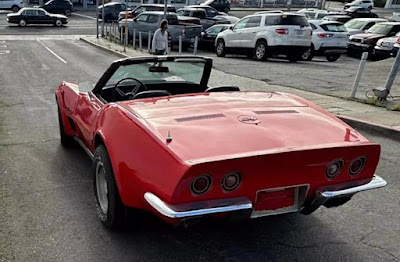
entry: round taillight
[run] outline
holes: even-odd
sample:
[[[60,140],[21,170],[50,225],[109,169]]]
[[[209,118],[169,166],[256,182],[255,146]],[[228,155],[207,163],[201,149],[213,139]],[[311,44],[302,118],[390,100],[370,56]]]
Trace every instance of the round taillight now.
[[[343,166],[344,162],[343,160],[339,159],[340,160],[335,160],[328,165],[326,169],[325,174],[328,179],[332,179],[336,177],[340,172]]]
[[[206,175],[201,175],[203,176],[196,177],[191,184],[190,188],[192,193],[196,195],[200,195],[205,193],[210,189],[212,181],[210,176]]]
[[[364,166],[366,161],[366,157],[360,157],[352,161],[349,167],[349,171],[350,175],[354,176],[360,173],[362,170]]]
[[[224,177],[221,183],[221,186],[224,191],[232,191],[236,189],[237,189],[241,182],[241,176],[239,172],[231,172]]]

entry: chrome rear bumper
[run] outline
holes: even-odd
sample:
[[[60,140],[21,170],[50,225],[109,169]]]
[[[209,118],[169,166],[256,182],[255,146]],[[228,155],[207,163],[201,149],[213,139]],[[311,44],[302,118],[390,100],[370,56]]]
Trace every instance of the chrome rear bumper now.
[[[154,194],[150,192],[146,192],[144,195],[145,200],[156,210],[162,215],[171,218],[185,218],[196,217],[219,213],[248,210],[246,211],[252,211],[253,207],[252,201],[245,197],[238,198],[214,200],[177,205],[169,205]],[[346,189],[334,191],[317,191],[316,196],[310,205],[303,207],[300,212],[304,214],[309,214],[313,212],[322,205],[326,204],[329,201],[342,198],[346,198],[350,199],[350,197],[359,192],[378,188],[386,186],[387,182],[379,176],[374,175],[371,181],[367,184]],[[266,213],[265,216],[276,214],[273,212],[271,213]]]
[[[334,191],[322,191],[324,192],[318,191],[316,192],[316,196],[312,202],[309,206],[305,206],[301,211],[302,214],[310,214],[320,207],[328,202],[333,200],[342,198],[346,198],[350,199],[353,195],[359,192],[370,190],[387,186],[387,181],[376,175],[374,175],[372,179],[369,183],[359,186],[353,187],[346,189]]]

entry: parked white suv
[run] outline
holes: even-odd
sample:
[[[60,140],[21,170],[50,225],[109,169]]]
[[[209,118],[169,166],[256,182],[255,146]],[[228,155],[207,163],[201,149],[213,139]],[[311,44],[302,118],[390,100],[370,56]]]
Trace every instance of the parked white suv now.
[[[327,16],[334,15],[342,15],[343,13],[336,11],[331,11],[323,10],[315,8],[305,8],[298,11],[297,12],[298,14],[302,14],[304,15],[309,19],[321,19]]]
[[[342,54],[346,53],[349,37],[349,35],[346,29],[342,23],[333,21],[315,20],[309,20],[310,25],[313,30],[312,41],[312,45],[310,49],[303,53],[302,59],[310,61],[315,55],[324,55],[328,61],[333,62],[337,60]]]
[[[345,3],[344,9],[355,6],[360,7],[366,8],[370,10],[374,7],[374,3],[373,0],[354,0],[353,2],[346,4]]]
[[[12,10],[13,12],[17,12],[22,8],[24,7],[24,4],[22,0],[0,0],[0,10]]]
[[[311,38],[312,30],[305,16],[293,13],[280,12],[274,11],[269,11],[257,13],[243,18],[233,26],[217,35],[215,43],[217,56],[222,57],[229,53],[234,54],[245,54],[249,57],[254,57],[256,61],[265,60],[270,56],[282,54],[287,56],[290,61],[295,61],[300,60],[302,53],[311,46]]]

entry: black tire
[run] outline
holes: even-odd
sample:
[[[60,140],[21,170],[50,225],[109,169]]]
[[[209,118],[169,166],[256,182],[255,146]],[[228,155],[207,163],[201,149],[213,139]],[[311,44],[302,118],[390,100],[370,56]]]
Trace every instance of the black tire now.
[[[113,20],[113,16],[109,14],[105,16],[105,22],[107,23],[111,23]]]
[[[313,46],[311,46],[311,47],[302,53],[301,58],[304,61],[311,61],[315,54],[315,51]]]
[[[60,141],[62,145],[62,146],[67,148],[69,147],[73,147],[75,143],[73,137],[66,134],[65,131],[63,123],[61,116],[61,113],[58,107],[58,115],[59,125]]]
[[[295,52],[289,52],[291,53],[287,54],[287,57],[290,62],[296,62],[300,60],[301,60],[302,52],[299,53]]]
[[[229,8],[225,8],[224,11],[224,13],[229,14],[227,13],[231,10]]]
[[[127,214],[127,208],[123,204],[120,198],[119,192],[115,180],[113,170],[109,156],[107,151],[104,145],[100,145],[95,149],[94,157],[92,163],[92,171],[94,192],[95,196],[97,209],[99,218],[103,225],[109,228],[116,228],[124,224],[125,219]],[[104,178],[106,182],[105,186],[107,189],[106,195],[107,201],[107,207],[106,211],[104,211],[99,201],[99,195],[97,183],[97,175],[100,169],[104,174]]]
[[[23,19],[22,18],[19,22],[19,26],[24,27],[27,25],[26,21]]]
[[[12,7],[12,12],[16,13],[17,12],[21,9],[16,5],[15,5],[13,6]]]
[[[257,61],[263,61],[267,60],[268,56],[268,46],[266,42],[264,41],[258,41],[254,49],[254,59]]]
[[[330,62],[334,62],[338,60],[340,58],[341,54],[326,54],[326,59]]]
[[[372,6],[369,6],[368,9],[370,12],[372,10]]]
[[[226,53],[226,50],[224,40],[221,39],[217,41],[216,49],[216,53],[218,57],[225,57]]]
[[[71,16],[71,10],[70,9],[66,9],[64,12],[65,15],[67,16]]]
[[[58,27],[61,27],[63,24],[61,20],[59,19],[56,20],[54,25]]]

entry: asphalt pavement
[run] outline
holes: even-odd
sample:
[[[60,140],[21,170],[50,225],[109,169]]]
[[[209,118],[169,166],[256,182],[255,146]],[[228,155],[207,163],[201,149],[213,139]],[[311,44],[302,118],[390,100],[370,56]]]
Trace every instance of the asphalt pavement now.
[[[90,172],[90,160],[80,148],[64,150],[59,141],[57,115],[54,93],[60,81],[87,81],[96,82],[112,61],[119,58],[90,46],[73,36],[27,36],[0,38],[0,49],[9,51],[0,53],[0,247],[0,261],[313,261],[400,261],[400,255],[400,212],[399,197],[400,192],[399,142],[373,134],[364,133],[368,138],[382,145],[382,153],[377,173],[388,181],[388,186],[383,189],[361,193],[344,206],[331,209],[322,208],[310,216],[295,214],[268,217],[242,223],[206,222],[184,229],[169,226],[150,215],[131,216],[131,221],[121,230],[116,232],[105,229],[97,219]]]

